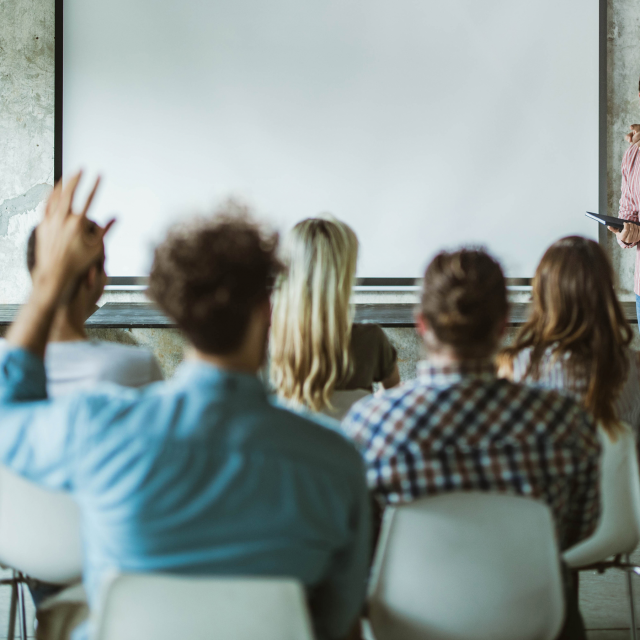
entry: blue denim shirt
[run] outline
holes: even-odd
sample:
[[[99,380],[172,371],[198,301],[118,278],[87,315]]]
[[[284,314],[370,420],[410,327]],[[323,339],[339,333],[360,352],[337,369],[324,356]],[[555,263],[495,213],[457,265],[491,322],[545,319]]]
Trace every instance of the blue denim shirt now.
[[[306,586],[318,638],[339,638],[359,613],[365,596],[370,547],[369,505],[362,460],[352,445],[332,429],[273,405],[256,376],[226,372],[201,362],[185,362],[172,380],[137,390],[106,384],[91,392],[48,401],[43,361],[26,350],[13,348],[0,355],[0,461],[27,478],[48,487],[70,491],[81,508],[85,559],[85,583],[90,603],[95,603],[102,580],[113,571],[230,575],[271,575],[296,577]]]

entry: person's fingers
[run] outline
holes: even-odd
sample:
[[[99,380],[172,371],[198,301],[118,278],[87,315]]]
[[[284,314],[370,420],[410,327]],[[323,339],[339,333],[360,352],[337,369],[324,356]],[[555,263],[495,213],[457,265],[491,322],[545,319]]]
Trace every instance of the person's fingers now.
[[[63,188],[61,196],[56,209],[60,216],[65,217],[69,215],[74,196],[79,182],[82,175],[82,171],[80,171],[74,175]]]
[[[60,178],[55,185],[50,195],[46,205],[45,212],[45,218],[51,216],[53,212],[56,208],[59,201],[62,189],[62,181]]]
[[[101,234],[101,238],[104,238],[109,231],[111,227],[115,224],[116,220],[117,219],[113,218],[112,219],[108,221],[106,225],[104,227]]]
[[[631,130],[636,132],[640,132],[640,124],[633,124],[629,126]]]
[[[607,229],[612,232],[614,233],[618,233],[620,231],[610,226],[607,226]]]
[[[101,180],[99,175],[96,180],[93,188],[91,192],[88,197],[81,215],[82,218],[85,218],[87,214],[92,202]]]

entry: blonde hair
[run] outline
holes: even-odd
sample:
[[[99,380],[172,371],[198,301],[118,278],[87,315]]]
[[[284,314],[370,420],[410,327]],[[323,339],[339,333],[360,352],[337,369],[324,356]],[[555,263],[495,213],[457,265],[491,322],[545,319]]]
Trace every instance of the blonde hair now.
[[[331,406],[330,397],[337,384],[347,379],[352,370],[350,351],[352,321],[351,294],[355,278],[358,250],[357,236],[348,225],[334,218],[314,218],[304,220],[296,225],[286,239],[283,258],[285,269],[275,285],[270,345],[271,365],[271,378],[279,397],[315,411]]]

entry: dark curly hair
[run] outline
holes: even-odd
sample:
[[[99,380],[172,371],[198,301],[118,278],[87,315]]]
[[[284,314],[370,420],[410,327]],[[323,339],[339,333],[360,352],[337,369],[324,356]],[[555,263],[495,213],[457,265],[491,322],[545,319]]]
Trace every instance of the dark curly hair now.
[[[246,333],[252,312],[258,304],[268,300],[273,279],[280,269],[280,264],[276,256],[278,235],[265,233],[251,218],[246,208],[230,201],[211,217],[200,217],[173,227],[162,244],[157,247],[150,275],[148,294],[177,324],[197,349],[210,354],[223,355],[231,353],[240,347]]]
[[[426,269],[424,280],[420,311],[429,324],[439,342],[452,348],[459,358],[482,358],[491,356],[497,348],[508,310],[506,283],[502,270],[498,262],[482,249],[465,249],[454,252],[442,252],[436,256]]]

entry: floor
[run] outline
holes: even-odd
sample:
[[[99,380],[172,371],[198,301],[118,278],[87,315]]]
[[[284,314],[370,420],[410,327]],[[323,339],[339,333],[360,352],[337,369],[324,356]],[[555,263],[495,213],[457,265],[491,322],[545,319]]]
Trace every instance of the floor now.
[[[591,573],[582,574],[580,585],[580,605],[587,629],[589,640],[629,640],[629,615],[625,577],[623,573],[618,571],[610,571],[602,575]],[[6,638],[10,597],[10,587],[0,586],[0,638]],[[33,618],[34,610],[30,598],[27,599],[28,634],[33,635]],[[637,615],[640,621],[640,576],[635,576],[635,598]],[[640,548],[632,557],[632,561],[640,565]],[[0,572],[0,578],[8,577],[7,572]]]

